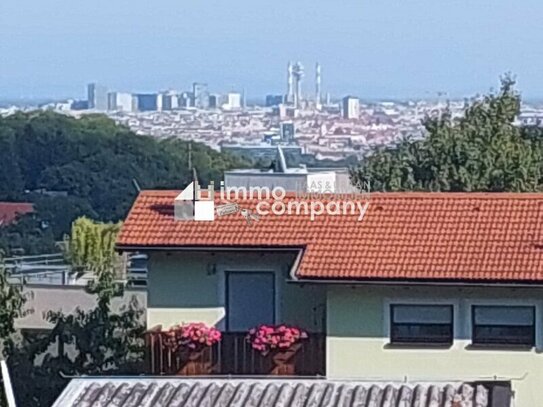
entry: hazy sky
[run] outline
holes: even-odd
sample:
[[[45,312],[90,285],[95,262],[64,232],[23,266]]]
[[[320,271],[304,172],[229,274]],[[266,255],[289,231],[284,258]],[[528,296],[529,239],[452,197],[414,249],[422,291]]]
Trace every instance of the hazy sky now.
[[[84,96],[85,83],[92,81],[101,82],[116,90],[147,91],[171,88],[188,89],[193,81],[207,81],[212,92],[245,88],[249,97],[285,91],[287,60],[301,60],[307,68],[304,91],[313,93],[314,64],[318,60],[322,64],[323,90],[338,95],[353,93],[363,98],[426,97],[442,90],[455,97],[484,92],[496,85],[500,74],[510,70],[517,75],[520,88],[526,97],[543,97],[543,0],[210,0],[0,0],[0,98]]]

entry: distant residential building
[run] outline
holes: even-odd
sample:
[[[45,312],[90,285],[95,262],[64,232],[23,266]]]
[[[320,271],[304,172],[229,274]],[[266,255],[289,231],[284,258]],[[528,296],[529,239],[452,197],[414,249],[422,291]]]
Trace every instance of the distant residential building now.
[[[343,117],[346,119],[355,119],[359,118],[360,110],[360,103],[358,98],[351,96],[347,96],[343,98],[342,105]]]
[[[193,86],[194,106],[199,109],[205,109],[209,108],[209,94],[207,84],[195,82]]]
[[[284,99],[285,99],[283,95],[267,95],[266,98],[266,106],[268,107],[272,107],[277,106],[284,103]]]
[[[128,93],[114,92],[110,92],[108,95],[108,110],[113,111],[120,111],[129,112],[133,111],[133,99],[132,94]]]
[[[227,102],[223,105],[223,109],[228,110],[236,110],[241,109],[241,104],[242,98],[240,93],[237,93],[231,92],[227,94]]]
[[[135,94],[137,111],[143,112],[146,111],[155,111],[159,110],[158,94]]]
[[[106,111],[108,108],[108,91],[107,87],[94,83],[90,83],[87,88],[87,92],[88,108],[101,111]]]
[[[290,142],[294,140],[295,132],[295,127],[293,122],[282,122],[280,126],[280,132],[281,140],[284,142]]]

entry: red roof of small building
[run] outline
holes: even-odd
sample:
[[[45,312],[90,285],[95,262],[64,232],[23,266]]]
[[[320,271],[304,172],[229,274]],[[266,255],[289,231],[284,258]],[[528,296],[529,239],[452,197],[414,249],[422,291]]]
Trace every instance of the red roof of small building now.
[[[283,247],[303,248],[303,254],[295,275],[301,279],[427,280],[519,282],[543,281],[543,194],[489,193],[372,193],[366,216],[359,223],[357,215],[320,215],[312,222],[307,215],[265,215],[254,225],[248,225],[240,214],[218,217],[212,222],[174,220],[173,202],[179,191],[144,191],[137,198],[123,226],[117,242],[119,249],[137,248],[142,249],[188,247]],[[238,201],[242,208],[254,208],[258,201],[252,200]],[[286,196],[284,203],[293,200],[294,196]]]
[[[0,226],[4,226],[14,222],[18,215],[23,215],[34,211],[33,204],[31,203],[5,202],[0,202]]]

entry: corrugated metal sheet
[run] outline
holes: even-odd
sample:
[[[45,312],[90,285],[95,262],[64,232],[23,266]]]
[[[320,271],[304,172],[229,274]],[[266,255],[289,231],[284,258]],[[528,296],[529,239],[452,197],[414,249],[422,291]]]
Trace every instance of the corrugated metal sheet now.
[[[140,378],[79,378],[71,381],[53,407],[137,407],[272,407],[424,407],[489,407],[488,391],[484,386],[465,383],[378,383],[351,381],[285,379],[242,379]]]

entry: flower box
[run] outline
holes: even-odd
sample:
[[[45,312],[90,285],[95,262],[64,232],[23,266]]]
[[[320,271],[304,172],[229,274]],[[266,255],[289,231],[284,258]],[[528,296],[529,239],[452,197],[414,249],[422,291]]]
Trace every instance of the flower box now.
[[[296,375],[295,368],[296,355],[302,346],[301,342],[309,337],[307,333],[299,328],[285,325],[272,326],[266,325],[262,325],[258,327],[251,329],[247,335],[246,339],[254,350],[258,351],[262,356],[271,358],[273,367],[270,374],[277,375]]]
[[[175,326],[164,332],[164,344],[168,348],[179,358],[180,368],[177,372],[178,375],[206,375],[211,374],[213,370],[211,354],[211,347],[220,342],[222,336],[220,331],[203,323],[191,323]]]

